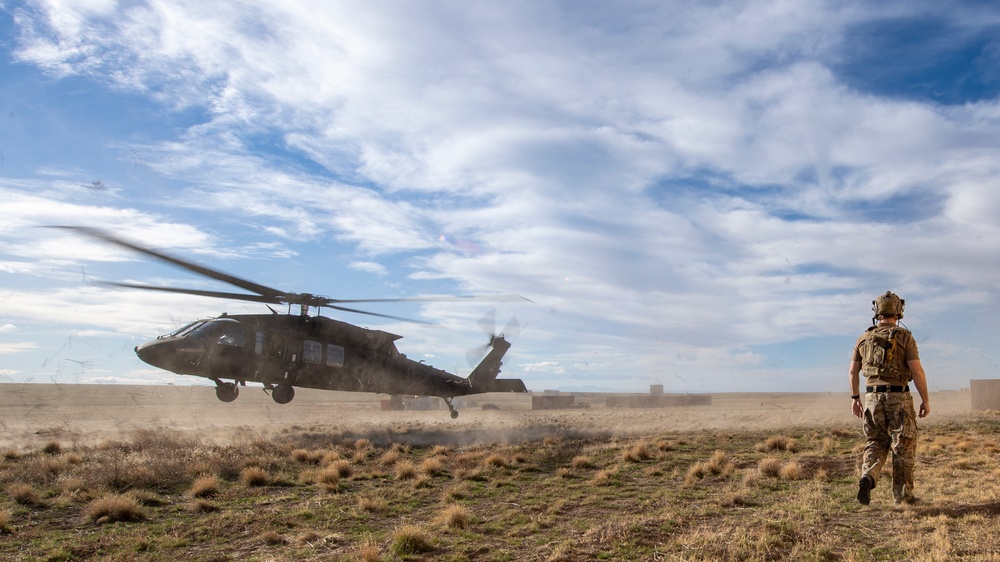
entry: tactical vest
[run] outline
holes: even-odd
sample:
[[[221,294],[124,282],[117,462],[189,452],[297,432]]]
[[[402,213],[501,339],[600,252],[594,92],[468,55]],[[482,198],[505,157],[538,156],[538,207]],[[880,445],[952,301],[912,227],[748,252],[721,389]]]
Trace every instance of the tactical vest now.
[[[862,359],[862,373],[869,379],[875,378],[890,382],[908,383],[910,379],[910,372],[905,360],[905,349],[900,341],[902,335],[907,332],[904,328],[888,325],[878,325],[868,329],[858,349]]]

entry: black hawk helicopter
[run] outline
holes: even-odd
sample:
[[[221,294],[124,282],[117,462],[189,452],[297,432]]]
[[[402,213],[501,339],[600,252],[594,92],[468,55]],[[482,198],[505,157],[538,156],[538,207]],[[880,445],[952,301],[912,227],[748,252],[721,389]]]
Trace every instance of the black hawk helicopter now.
[[[528,392],[521,379],[498,379],[503,356],[511,346],[502,333],[490,336],[487,356],[464,378],[408,358],[399,352],[394,344],[401,336],[379,330],[368,329],[319,315],[309,316],[309,308],[324,308],[412,322],[418,321],[342,306],[346,303],[455,301],[464,300],[528,300],[518,296],[407,298],[340,300],[304,293],[284,292],[186,261],[117,237],[99,229],[75,226],[60,227],[135,251],[213,279],[233,285],[255,294],[234,293],[112,282],[102,282],[114,286],[300,307],[300,314],[280,314],[269,307],[271,314],[223,314],[218,317],[199,320],[136,347],[135,352],[144,363],[178,374],[204,377],[215,381],[218,400],[232,402],[248,381],[261,383],[276,403],[285,404],[293,400],[295,387],[399,395],[438,396],[447,404],[452,418],[459,416],[451,401],[454,397],[491,392]]]

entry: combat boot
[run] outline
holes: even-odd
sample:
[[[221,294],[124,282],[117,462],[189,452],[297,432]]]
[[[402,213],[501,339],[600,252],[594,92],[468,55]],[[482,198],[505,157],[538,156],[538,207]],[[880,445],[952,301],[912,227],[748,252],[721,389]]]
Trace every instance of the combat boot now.
[[[864,475],[859,481],[859,487],[857,497],[858,502],[863,505],[869,505],[870,501],[870,491],[874,488],[875,484],[874,480],[868,475]]]

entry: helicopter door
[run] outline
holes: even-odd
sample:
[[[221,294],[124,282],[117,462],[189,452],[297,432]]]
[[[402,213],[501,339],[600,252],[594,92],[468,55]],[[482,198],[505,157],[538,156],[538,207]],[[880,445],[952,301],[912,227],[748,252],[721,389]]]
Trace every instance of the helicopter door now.
[[[261,365],[257,372],[259,380],[266,383],[281,384],[281,383],[294,384],[297,377],[297,363],[299,359],[296,342],[283,333],[279,332],[265,332],[263,336]]]

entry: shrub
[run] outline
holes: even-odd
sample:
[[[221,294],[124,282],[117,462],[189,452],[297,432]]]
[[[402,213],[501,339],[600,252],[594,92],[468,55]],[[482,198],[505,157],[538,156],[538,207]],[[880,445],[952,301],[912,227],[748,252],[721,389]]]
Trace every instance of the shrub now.
[[[468,525],[471,518],[471,514],[467,508],[458,504],[452,504],[446,508],[439,516],[439,521],[444,525],[450,528],[459,529],[465,529]]]
[[[794,452],[797,448],[797,443],[795,439],[784,436],[772,436],[763,443],[759,443],[755,447],[756,450],[761,452],[772,451],[779,451]]]
[[[116,494],[110,494],[94,500],[87,505],[84,511],[86,517],[95,523],[100,524],[122,521],[140,521],[145,519],[145,514],[136,501],[129,497]]]
[[[60,443],[56,441],[51,441],[43,445],[42,452],[50,455],[54,455],[58,454],[62,452],[62,447]]]
[[[588,456],[581,455],[573,458],[571,462],[571,467],[579,469],[586,469],[595,467],[593,460]]]
[[[339,489],[341,478],[340,471],[335,467],[326,467],[318,472],[316,476],[316,483],[326,490],[329,491],[334,491]]]
[[[250,486],[264,486],[268,484],[270,480],[270,477],[267,471],[259,467],[252,466],[246,468],[241,471],[240,476],[241,481]]]
[[[783,465],[780,470],[780,477],[785,480],[797,480],[801,478],[803,473],[803,468],[798,462],[789,462]]]
[[[486,467],[496,467],[501,468],[506,467],[508,463],[507,459],[498,453],[494,453],[489,455],[483,459],[483,465]]]
[[[297,462],[305,464],[319,464],[324,456],[325,452],[321,451],[311,451],[304,449],[297,449],[292,451],[291,456]]]
[[[13,532],[12,517],[12,512],[9,510],[3,509],[5,510],[0,510],[0,534],[8,534]]]
[[[710,460],[693,464],[689,469],[685,478],[685,483],[690,485],[710,475],[726,477],[730,476],[736,466],[728,459],[723,451],[717,449]]]
[[[623,453],[623,459],[630,462],[639,462],[653,458],[647,440],[641,439],[633,444],[633,445],[630,449]]]
[[[435,476],[441,474],[444,470],[444,465],[440,458],[436,457],[428,457],[421,464],[421,471],[428,476]]]
[[[43,504],[40,496],[33,486],[23,483],[15,483],[8,486],[6,490],[7,495],[17,503],[26,506],[39,506]]]
[[[353,472],[353,468],[351,462],[346,460],[339,460],[334,462],[329,465],[329,469],[336,471],[341,478],[347,478],[351,476]]]
[[[413,525],[404,525],[396,530],[392,535],[392,545],[391,549],[394,555],[402,557],[418,555],[430,551],[434,548],[428,535],[421,529]]]
[[[196,498],[205,498],[213,496],[219,492],[220,483],[218,477],[209,475],[197,478],[192,484],[187,493],[190,496]]]
[[[391,449],[384,452],[379,459],[379,464],[387,467],[395,465],[399,460],[400,456],[400,452],[396,449]]]
[[[394,469],[395,471],[395,478],[398,480],[403,480],[415,477],[416,473],[416,466],[410,461],[404,461],[396,464]]]
[[[782,462],[778,459],[771,457],[767,457],[760,460],[758,464],[758,470],[764,475],[774,477],[779,477],[782,466]]]

